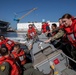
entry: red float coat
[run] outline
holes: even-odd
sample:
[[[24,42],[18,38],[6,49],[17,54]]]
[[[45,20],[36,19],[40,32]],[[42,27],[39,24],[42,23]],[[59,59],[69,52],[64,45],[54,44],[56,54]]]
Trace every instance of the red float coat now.
[[[42,33],[46,33],[44,32],[50,31],[49,29],[48,31],[46,27],[50,25],[48,23],[44,23],[42,26]]]
[[[37,33],[35,28],[33,26],[30,30],[29,28],[27,34],[28,32],[28,38],[33,39],[36,35]]]
[[[66,33],[68,39],[72,46],[73,45],[75,48],[76,46],[76,20],[75,18],[72,22],[72,25],[68,27],[64,27],[64,29]]]
[[[12,58],[8,56],[9,57],[0,57],[0,65],[4,62],[8,62],[9,63],[11,68],[10,71],[10,75],[21,75],[20,72],[20,70],[18,66],[17,66]]]
[[[2,43],[0,39],[0,48],[2,44]]]
[[[14,58],[19,61],[20,61],[21,66],[22,65],[26,64],[26,56],[24,50],[21,49],[17,54],[17,52],[13,50],[12,55],[13,53]]]
[[[63,29],[64,27],[64,25],[59,25],[59,29]]]
[[[3,40],[1,44],[5,44],[9,51],[13,49],[11,48],[13,48],[15,43],[13,42],[15,41],[10,40],[6,38],[6,39]]]
[[[0,40],[0,46],[2,46],[2,44],[5,44],[7,40],[6,39],[2,40],[4,41]]]

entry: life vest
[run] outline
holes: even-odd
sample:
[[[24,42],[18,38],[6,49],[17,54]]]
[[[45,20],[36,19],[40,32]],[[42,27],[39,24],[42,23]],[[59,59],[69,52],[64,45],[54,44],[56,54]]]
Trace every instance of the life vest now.
[[[63,29],[64,27],[64,25],[59,25],[59,29]]]
[[[20,69],[19,68],[15,63],[13,59],[9,57],[0,57],[0,65],[4,64],[2,63],[4,62],[8,62],[10,65],[10,75],[22,75],[20,73]],[[6,68],[5,67],[5,69],[6,69]]]
[[[0,46],[2,46],[2,44],[5,44],[7,40],[6,39],[2,40],[4,41],[0,40]]]
[[[68,27],[64,27],[64,29],[66,33],[66,35],[70,43],[75,47],[76,47],[76,20],[73,20],[72,23],[72,25]]]
[[[50,31],[49,24],[48,23],[44,23],[42,26],[42,33],[44,33],[48,31]],[[48,26],[49,29],[47,29]]]
[[[7,39],[6,39],[2,41],[2,44],[5,44],[9,51],[11,51],[14,46],[15,42],[14,44],[14,41]]]
[[[0,39],[0,48],[2,44],[2,43]]]
[[[35,28],[33,27],[30,29],[28,29],[28,38],[33,39],[36,35],[37,33]]]
[[[13,53],[14,58],[19,61],[20,61],[20,65],[22,65],[26,64],[26,57],[25,53],[23,49],[22,49],[18,52],[20,53],[16,53],[13,49],[12,55]]]

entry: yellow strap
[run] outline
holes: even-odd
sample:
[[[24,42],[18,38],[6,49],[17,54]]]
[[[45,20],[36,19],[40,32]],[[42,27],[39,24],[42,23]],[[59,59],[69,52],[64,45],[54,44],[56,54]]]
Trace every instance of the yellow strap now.
[[[1,71],[4,71],[6,67],[4,66],[6,65],[1,65],[0,68]]]

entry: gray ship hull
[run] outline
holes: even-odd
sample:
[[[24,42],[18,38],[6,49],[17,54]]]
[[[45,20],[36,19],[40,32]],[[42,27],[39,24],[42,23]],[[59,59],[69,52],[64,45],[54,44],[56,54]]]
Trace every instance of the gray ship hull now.
[[[0,32],[6,32],[8,28],[10,23],[9,22],[1,21],[0,19]]]

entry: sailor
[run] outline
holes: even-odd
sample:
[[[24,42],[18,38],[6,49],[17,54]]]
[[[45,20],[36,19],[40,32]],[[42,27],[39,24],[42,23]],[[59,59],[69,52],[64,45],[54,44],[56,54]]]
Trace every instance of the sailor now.
[[[19,60],[21,65],[27,64],[26,63],[26,55],[24,50],[20,48],[20,44],[15,44],[14,47],[13,52],[12,50],[13,58],[16,58],[14,59]]]
[[[57,28],[57,24],[53,23],[51,26],[52,31],[51,29],[52,36],[53,36],[59,31],[52,32]]]
[[[37,34],[36,28],[31,24],[29,24],[29,28],[27,32],[27,35],[29,39],[33,39],[36,38]]]
[[[62,16],[64,27],[64,29],[66,32],[68,39],[73,46],[76,47],[76,40],[75,42],[76,38],[76,19],[74,19],[70,14],[66,14]],[[68,21],[70,22],[67,22]]]
[[[52,28],[51,33],[51,37],[52,37],[56,34],[57,34],[59,30],[55,31],[58,27],[57,28],[57,24],[53,23],[51,26],[51,30]],[[51,45],[52,43],[56,48],[59,44],[60,39],[55,39],[57,40],[51,41]]]
[[[2,34],[0,37],[1,41],[1,45],[4,44],[5,44],[9,51],[11,51],[12,50],[15,43],[15,42],[7,38],[5,38]]]
[[[44,32],[46,36],[49,37],[50,35],[50,28],[48,23],[46,22],[42,22],[42,25],[41,30],[43,34]]]
[[[14,49],[12,52],[11,57],[12,55],[12,59],[13,58],[19,63],[22,68],[25,67],[26,69],[27,65],[26,65],[28,62],[26,58],[26,54],[27,54],[29,53],[24,50],[20,48],[20,44],[15,44]],[[30,62],[29,66],[31,67],[32,65]]]
[[[0,55],[1,53],[0,60],[0,75],[21,75],[21,70],[20,69],[15,62],[10,56],[8,52],[8,48],[6,47],[2,47],[0,50]]]
[[[27,40],[26,38],[27,42],[25,44],[28,48],[30,51],[33,47],[34,42],[38,41],[38,36],[36,28],[32,25],[34,24],[29,24],[28,28],[29,28],[27,32]]]
[[[72,47],[72,55],[75,60],[76,60],[76,20],[72,15],[68,14],[64,14],[62,17],[63,22],[64,26],[64,29],[69,43]]]
[[[50,31],[50,28],[48,23],[44,22],[42,22],[42,33],[47,33],[45,32]]]

